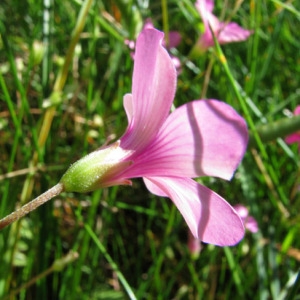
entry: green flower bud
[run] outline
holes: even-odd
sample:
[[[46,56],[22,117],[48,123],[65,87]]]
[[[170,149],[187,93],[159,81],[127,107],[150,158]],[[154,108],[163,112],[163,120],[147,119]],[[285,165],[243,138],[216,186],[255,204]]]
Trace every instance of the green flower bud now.
[[[132,161],[125,161],[124,158],[127,153],[123,149],[119,147],[119,142],[116,142],[109,147],[97,150],[89,154],[76,162],[72,165],[70,167],[63,176],[59,182],[63,184],[65,192],[76,192],[83,193],[93,191],[97,189],[114,185],[124,184],[128,185],[132,184],[130,180],[123,178],[120,175],[126,168],[132,164]]]

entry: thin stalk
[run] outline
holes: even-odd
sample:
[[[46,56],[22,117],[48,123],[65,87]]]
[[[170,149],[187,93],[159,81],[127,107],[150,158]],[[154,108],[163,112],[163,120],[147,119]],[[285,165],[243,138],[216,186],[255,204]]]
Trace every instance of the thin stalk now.
[[[124,42],[124,39],[123,34],[119,28],[111,26],[113,25],[112,22],[108,21],[104,18],[103,14],[99,14],[97,10],[96,9],[96,14],[94,10],[90,10],[92,11],[89,11],[90,15],[95,16],[97,21],[104,30],[116,39],[122,42]],[[76,4],[81,5],[82,5],[81,1],[79,0],[73,0]],[[117,4],[120,5],[120,3]]]
[[[243,282],[243,277],[242,279],[243,272],[242,272],[240,267],[237,263],[236,259],[232,251],[229,247],[225,247],[223,248],[226,256],[233,280],[237,289],[237,291],[240,297],[243,299],[245,295],[242,282]]]
[[[53,187],[33,200],[23,206],[7,216],[0,220],[0,230],[12,223],[18,220],[29,213],[48,201],[50,200],[64,191],[63,183],[59,183]]]
[[[85,229],[95,243],[98,248],[104,256],[105,258],[109,263],[112,269],[116,272],[117,276],[124,288],[128,295],[128,296],[131,300],[135,300],[137,299],[129,284],[119,269],[117,265],[109,254],[104,246],[95,234],[89,225],[86,224],[84,225]]]
[[[15,111],[13,102],[11,98],[5,81],[3,77],[1,71],[0,73],[0,86],[2,91],[4,95],[4,100],[7,104],[8,108],[14,124],[16,128],[16,134],[20,137],[22,134],[21,122],[19,118],[21,117],[19,115],[17,118],[17,115]]]
[[[208,89],[210,78],[211,73],[214,62],[215,61],[213,56],[212,56],[209,61],[208,67],[207,68],[205,72],[204,82],[203,85],[201,94],[200,99],[204,99],[206,98],[206,94]]]
[[[270,0],[273,2],[277,5],[283,9],[283,8],[292,13],[299,18],[300,18],[300,13],[291,3],[287,3],[290,1],[288,1],[285,3],[282,2],[278,0]]]
[[[6,83],[0,71],[0,86],[2,90],[4,97],[3,97],[5,102],[6,102],[15,127],[16,128],[16,132],[12,148],[7,170],[8,174],[13,168],[14,162],[17,150],[17,148],[19,144],[19,139],[21,138],[22,134],[21,122],[19,118],[22,119],[22,116],[18,115],[18,118],[14,107],[14,105],[9,93]],[[3,210],[6,204],[8,196],[9,183],[7,180],[5,183],[6,188],[4,190],[1,201],[0,210],[1,211]],[[0,175],[0,179],[1,181],[1,177]]]
[[[259,33],[261,25],[261,5],[259,5],[257,1],[253,0],[250,3],[250,12],[251,21],[250,26],[253,30],[253,34],[250,41],[249,45],[248,58],[247,57],[248,65],[250,61],[251,62],[250,67],[250,74],[254,74],[258,74],[257,68],[258,70],[259,52],[259,45],[260,37]],[[255,84],[257,80],[255,75],[251,76],[248,82],[246,82],[245,89],[248,94],[252,94],[256,91],[254,91]]]
[[[165,38],[167,49],[169,45],[169,30],[168,15],[168,11],[167,0],[161,0],[162,11],[163,25],[163,30],[165,34]]]
[[[227,60],[213,32],[211,26],[210,29],[214,38],[215,45],[218,57],[231,84],[234,90],[235,94],[244,113],[247,122],[249,127],[252,132],[254,140],[257,145],[258,149],[261,154],[263,161],[266,162],[266,168],[273,183],[273,185],[277,187],[277,191],[278,197],[275,199],[282,202],[281,205],[277,205],[277,207],[284,215],[287,210],[286,210],[283,205],[289,203],[284,193],[281,188],[278,184],[278,179],[274,170],[271,163],[269,162],[269,158],[265,147],[263,143],[251,116],[247,106],[244,98],[241,94],[241,91],[238,84],[232,74],[228,65]],[[280,207],[284,208],[284,210],[281,210]]]
[[[20,73],[17,68],[16,61],[14,56],[9,38],[5,30],[5,26],[0,22],[0,33],[4,49],[7,55],[7,56],[13,79],[17,88],[18,94],[17,94],[21,102],[20,110],[18,108],[18,114],[19,124],[21,124],[25,112],[31,127],[31,130],[34,144],[37,152],[39,151],[37,139],[37,132],[35,128],[32,116],[30,112],[28,99],[27,98],[26,91],[23,85],[20,77]],[[5,99],[8,100],[8,98]],[[19,132],[16,133],[19,134]]]
[[[221,63],[228,78],[231,83],[234,90],[235,94],[244,113],[245,117],[250,129],[252,130],[253,137],[259,148],[264,157],[268,157],[268,156],[260,138],[257,132],[257,130],[251,116],[245,101],[241,95],[238,84],[237,84],[235,79],[232,74],[228,65],[227,60],[217,40],[211,27],[210,28],[210,29],[214,39],[216,50],[220,63]]]
[[[89,261],[89,253],[90,249],[91,239],[90,235],[86,234],[78,238],[76,244],[74,244],[73,249],[80,250],[80,257],[77,262],[75,270],[70,270],[72,273],[72,286],[80,286],[81,280],[84,275],[81,271],[85,264],[88,259]],[[99,205],[99,202],[101,198],[102,190],[100,189],[93,193],[92,200],[92,205],[88,211],[87,217],[83,220],[82,211],[82,207],[80,206],[76,209],[75,214],[77,217],[78,224],[90,224],[91,227],[97,218],[97,213]],[[67,294],[72,299],[76,298],[77,289],[74,289]]]
[[[161,270],[164,260],[166,253],[166,248],[169,244],[170,238],[171,233],[174,226],[175,221],[176,213],[177,210],[175,205],[172,205],[171,207],[167,225],[164,234],[164,238],[162,246],[155,264],[154,277],[156,288],[159,294],[160,293],[161,293],[163,289],[163,284],[161,280],[160,273],[161,275]]]

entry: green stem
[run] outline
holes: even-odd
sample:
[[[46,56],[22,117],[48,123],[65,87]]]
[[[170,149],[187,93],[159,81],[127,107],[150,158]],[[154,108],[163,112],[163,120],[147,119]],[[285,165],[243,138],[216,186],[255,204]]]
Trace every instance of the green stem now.
[[[244,295],[244,291],[242,283],[242,274],[243,274],[240,267],[237,262],[235,257],[232,251],[229,247],[224,247],[223,249],[225,253],[232,276],[238,291],[239,296],[243,299],[245,294]]]
[[[275,207],[280,210],[283,215],[288,210],[286,210],[283,203],[287,206],[288,200],[285,194],[282,189],[278,184],[278,179],[275,172],[273,167],[269,160],[268,154],[259,134],[251,116],[248,108],[246,104],[244,92],[236,81],[231,72],[224,54],[213,32],[211,26],[210,29],[213,36],[218,57],[233,88],[236,96],[243,111],[245,116],[245,118],[252,133],[255,142],[264,162],[266,166],[265,167],[270,177],[272,182],[272,186],[277,187],[278,197],[276,194],[276,203],[274,200]]]
[[[299,115],[289,118],[285,118],[256,128],[258,134],[262,142],[269,142],[278,138],[287,136],[288,135],[300,130],[300,115]],[[252,133],[250,133],[249,138],[249,147],[252,147],[257,146],[256,142]]]
[[[235,79],[232,74],[228,65],[227,60],[216,38],[212,29],[210,28],[214,38],[215,45],[219,60],[221,63],[229,80],[231,83],[234,90],[235,94],[244,113],[246,121],[247,121],[248,125],[252,132],[253,136],[254,139],[259,148],[260,152],[262,153],[263,157],[267,158],[268,156],[260,138],[257,131],[254,123],[252,119],[246,103],[241,95],[241,91]]]
[[[163,30],[165,34],[165,39],[167,48],[169,45],[169,28],[168,17],[168,13],[167,0],[161,0],[162,11],[163,25]]]
[[[137,299],[132,290],[130,286],[121,272],[118,267],[109,254],[106,250],[104,246],[95,234],[89,225],[85,224],[84,226],[87,232],[93,240],[97,246],[98,248],[104,256],[106,260],[107,260],[114,271],[116,272],[117,276],[122,284],[128,295],[131,300],[135,300]]]
[[[113,26],[113,24],[105,19],[102,15],[97,12],[96,15],[96,19],[97,21],[104,30],[116,39],[122,42],[124,42],[123,32],[121,30],[117,30],[117,28]],[[82,4],[80,0],[74,0],[75,3],[79,5],[83,5]],[[89,11],[90,15],[95,16],[95,12],[96,11],[93,10]],[[122,17],[124,12],[122,9]],[[119,6],[119,1],[117,1],[118,3]],[[131,15],[130,17],[132,17]]]
[[[86,18],[93,1],[94,0],[86,0],[83,4],[80,11],[77,21],[76,25],[72,34],[70,43],[68,48],[67,53],[64,64],[60,72],[57,77],[54,85],[53,92],[60,91],[62,91],[66,81],[69,68],[70,65],[72,60],[75,47],[78,42],[81,33],[85,24]]]

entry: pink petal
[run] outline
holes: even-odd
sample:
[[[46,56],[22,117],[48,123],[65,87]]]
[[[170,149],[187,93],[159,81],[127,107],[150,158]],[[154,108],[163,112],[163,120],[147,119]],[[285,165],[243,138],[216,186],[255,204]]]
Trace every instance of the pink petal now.
[[[179,58],[174,56],[171,56],[172,60],[173,63],[176,69],[178,75],[180,74],[182,70],[181,66],[181,62]]]
[[[132,121],[133,115],[133,106],[132,95],[130,94],[126,94],[125,96],[124,94],[123,101],[123,105],[127,116],[128,122],[129,125]]]
[[[259,228],[258,227],[257,221],[252,216],[248,216],[245,221],[244,225],[246,229],[253,233],[254,233],[258,232]]]
[[[244,206],[240,204],[238,204],[233,207],[239,215],[240,216],[242,220],[244,220],[248,217],[249,213],[248,209]]]
[[[294,133],[289,135],[285,138],[285,142],[289,144],[296,143],[296,142],[300,142],[300,134],[298,133]]]
[[[169,114],[170,108],[173,101],[176,87],[176,71],[169,55],[162,45],[163,33],[153,29],[144,29],[137,39],[134,65],[132,91],[132,101],[130,111],[131,120],[125,133],[121,140],[121,146],[125,149],[131,149],[140,150],[149,143],[151,139],[155,136]],[[124,106],[127,107],[128,103],[124,103]],[[126,107],[127,116],[128,112]]]
[[[199,13],[202,19],[204,24],[206,24],[208,19],[212,12],[214,7],[214,2],[211,0],[198,0],[197,2],[196,0],[195,6]]]
[[[300,113],[300,105],[296,107],[294,111],[294,115],[299,115]]]
[[[169,34],[169,48],[174,48],[178,46],[180,44],[181,40],[181,36],[179,32],[175,31],[170,31]]]
[[[169,48],[174,48],[178,46],[181,41],[181,35],[176,31],[170,31],[169,34]],[[147,18],[144,24],[143,29],[154,29],[154,26],[152,21],[151,18]],[[165,42],[165,40],[163,40],[162,44],[165,48],[166,47]]]
[[[207,32],[204,32],[198,40],[196,46],[200,51],[200,52],[204,52],[209,48],[214,46],[214,41],[210,32],[206,31]]]
[[[296,133],[293,133],[289,135],[285,138],[285,142],[289,144],[295,143],[298,142],[299,144],[299,148],[300,146],[300,133],[298,132],[294,132]],[[300,105],[296,107],[294,111],[294,115],[299,115],[300,113]],[[300,152],[300,147],[299,150]]]
[[[239,215],[241,219],[244,224],[245,228],[249,230],[250,232],[255,233],[258,231],[258,225],[256,220],[251,216],[249,216],[249,212],[247,208],[244,206],[240,204],[238,204],[233,207],[235,210]]]
[[[154,29],[154,26],[151,18],[147,18],[144,23],[143,30],[146,29]]]
[[[226,26],[225,23],[222,23],[224,27],[220,30],[219,34],[217,34],[218,41],[220,44],[224,44],[232,42],[237,42],[246,40],[252,33],[252,31],[247,30],[239,26],[238,24],[234,23],[228,23]]]
[[[187,242],[188,248],[191,254],[194,258],[198,258],[200,253],[202,249],[201,241],[193,236],[189,229],[188,234],[188,244]]]
[[[188,178],[149,177],[144,179],[148,189],[154,194],[158,191],[158,196],[162,193],[172,199],[174,203],[180,211],[193,235],[204,242],[222,246],[227,246],[236,244],[244,237],[244,227],[240,218],[233,208],[221,197],[209,189]]]
[[[248,137],[247,128],[244,119],[231,107],[225,103],[215,100],[200,100],[188,103],[175,110],[168,118],[155,139],[139,156],[134,159],[134,163],[130,168],[127,174],[128,178],[134,177],[157,176],[194,177],[205,176],[214,176],[226,179],[230,179],[241,160],[246,149]]]
[[[214,41],[209,26],[210,25],[212,29],[215,36],[220,44],[224,44],[233,42],[237,42],[246,40],[253,32],[245,29],[244,29],[237,24],[232,22],[227,24],[225,22],[221,22],[216,16],[212,14],[212,12],[214,5],[213,1],[205,0],[207,1],[198,0],[195,5],[200,14],[204,24],[205,28],[204,32],[197,42],[197,46],[203,51],[210,47],[214,46]]]
[[[203,1],[205,2],[206,9],[208,12],[212,12],[214,7],[214,1],[212,0],[207,0]]]

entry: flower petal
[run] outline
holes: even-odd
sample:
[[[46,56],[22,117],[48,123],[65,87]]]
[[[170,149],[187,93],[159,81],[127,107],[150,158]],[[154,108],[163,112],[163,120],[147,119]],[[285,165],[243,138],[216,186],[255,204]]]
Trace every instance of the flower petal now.
[[[296,132],[297,133],[293,133],[289,135],[285,138],[285,142],[288,144],[297,143],[295,142],[300,142],[300,134]]]
[[[125,133],[121,139],[121,146],[125,149],[129,149],[140,150],[149,143],[157,133],[160,128],[169,114],[170,108],[174,98],[176,87],[176,71],[169,55],[162,45],[163,33],[154,29],[144,29],[137,39],[134,63],[132,91],[132,102],[129,111],[126,107],[126,112],[130,111],[130,123]]]
[[[144,178],[147,187],[152,193],[167,196],[172,200],[179,210],[184,218],[192,233],[195,237],[200,239],[204,242],[222,246],[227,246],[236,244],[244,237],[244,226],[239,216],[236,212],[224,199],[214,192],[191,179],[185,178],[149,177],[151,178]]]
[[[238,213],[242,220],[244,220],[249,216],[249,212],[247,208],[244,206],[240,204],[238,204],[233,207],[237,213]]]
[[[223,102],[215,100],[201,100],[188,103],[175,110],[168,118],[155,139],[139,156],[134,159],[134,164],[128,169],[128,178],[135,177],[162,176],[189,177],[210,176],[214,176],[226,179],[230,179],[241,160],[246,149],[248,137],[247,127],[243,118],[230,106]]]
[[[214,41],[209,27],[210,25],[220,45],[233,42],[237,42],[246,40],[252,33],[252,31],[247,30],[241,27],[237,24],[233,22],[228,23],[222,22],[214,15],[213,16],[212,12],[214,5],[213,1],[209,0],[198,0],[195,5],[203,21],[205,29],[204,33],[202,34],[197,43],[197,46],[203,51],[210,47],[214,46]]]
[[[300,132],[296,132],[294,133],[293,133],[289,135],[285,138],[285,142],[289,144],[295,143],[299,143],[299,152],[300,150]],[[295,108],[294,112],[294,115],[299,115],[300,113],[300,105],[299,105]]]
[[[224,24],[226,23],[221,23],[221,28],[219,34],[217,34],[217,39],[220,44],[224,44],[232,42],[237,42],[246,40],[252,33],[252,31],[247,30],[241,27],[237,24],[232,22],[233,23]]]
[[[128,125],[132,122],[133,114],[133,108],[132,95],[130,94],[126,94],[125,96],[124,94],[123,101],[123,105],[126,112],[127,117],[128,121]]]
[[[197,0],[195,4],[195,6],[199,13],[201,17],[204,24],[206,25],[207,23],[207,21],[212,14],[212,13],[214,6],[214,1],[210,0]]]
[[[179,32],[175,31],[170,31],[169,34],[169,48],[174,48],[178,46],[180,44],[181,40],[181,36]]]
[[[244,225],[246,229],[253,233],[254,233],[258,232],[259,228],[257,222],[254,217],[250,216],[249,215],[245,221]]]
[[[294,113],[294,115],[299,115],[300,113],[300,105],[299,105],[295,108]]]

